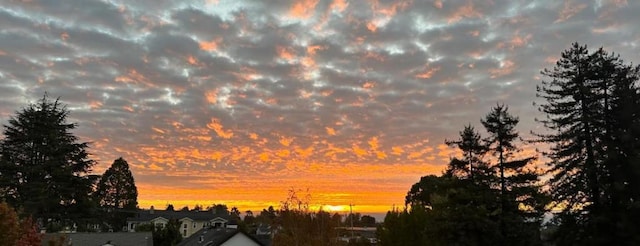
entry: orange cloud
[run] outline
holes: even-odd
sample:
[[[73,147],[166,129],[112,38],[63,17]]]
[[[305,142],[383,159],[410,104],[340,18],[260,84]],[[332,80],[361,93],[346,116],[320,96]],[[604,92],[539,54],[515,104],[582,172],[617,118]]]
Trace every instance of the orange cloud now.
[[[207,101],[208,102],[212,104],[216,104],[217,103],[217,99],[218,89],[214,89],[216,90],[211,90],[206,92],[205,94]]]
[[[364,149],[359,147],[357,144],[353,144],[352,146],[352,150],[355,155],[359,157],[363,157],[368,155],[368,154],[367,150]]]
[[[116,76],[115,81],[118,82],[130,84],[142,84],[152,88],[157,86],[142,74],[140,74],[137,70],[133,69],[129,69],[128,73],[125,75]]]
[[[332,136],[336,135],[336,132],[334,128],[329,127],[325,127],[326,131],[328,135]]]
[[[162,129],[154,127],[152,127],[152,129],[153,131],[161,134],[165,134],[165,130],[164,132]]]
[[[347,4],[346,0],[335,0],[331,3],[330,8],[331,9],[338,12],[343,12],[348,6],[348,2]]]
[[[403,154],[404,152],[404,150],[400,147],[395,146],[393,147],[392,148],[392,154],[399,156]]]
[[[434,74],[440,70],[442,68],[439,66],[437,67],[431,68],[427,68],[427,71],[420,73],[414,76],[417,78],[426,79],[427,79],[431,78]]]
[[[448,19],[448,23],[454,23],[459,21],[463,19],[464,18],[479,18],[483,16],[483,14],[476,10],[474,6],[473,1],[468,1],[467,4],[463,5],[456,9],[453,13],[449,15]]]
[[[264,153],[260,153],[258,157],[262,162],[268,162],[270,160],[270,156],[269,153],[263,152]]]
[[[509,41],[509,45],[510,45],[509,49],[513,50],[513,49],[521,47],[527,45],[532,38],[532,34],[522,35],[519,34],[519,32],[516,32]],[[498,46],[498,48],[503,48],[505,44],[501,43]]]
[[[307,46],[307,54],[311,55],[315,55],[317,51],[317,50],[321,50],[326,48],[325,47],[320,45],[309,45],[311,46]]]
[[[372,150],[378,150],[379,146],[378,137],[372,137],[368,142],[369,145]]]
[[[280,143],[281,144],[286,147],[290,146],[291,142],[292,144],[293,138],[289,138],[282,136],[281,136],[279,141]]]
[[[315,8],[319,0],[298,0],[294,2],[292,6],[289,10],[289,16],[296,18],[305,19],[307,19],[314,15]]]
[[[399,1],[392,2],[391,5],[387,6],[383,6],[379,1],[380,0],[371,0],[371,5],[374,12],[382,15],[388,18],[390,18],[396,15],[398,11],[404,10],[408,8],[412,3],[412,1],[401,0]]]
[[[490,69],[491,78],[495,78],[504,76],[512,73],[516,69],[515,65],[516,64],[509,60],[505,60],[500,63],[500,67],[498,68]]]
[[[364,83],[362,87],[362,88],[367,89],[371,89],[375,87],[375,82],[371,81],[368,81]]]
[[[198,61],[194,56],[190,55],[187,58],[188,63],[192,65],[198,65],[199,62]]]
[[[223,127],[218,119],[214,118],[212,118],[210,123],[207,124],[207,128],[208,128],[215,131],[217,135],[221,137],[226,139],[230,139],[234,135],[232,131],[229,130],[227,131],[224,130]]]
[[[371,22],[367,22],[366,26],[368,30],[372,32],[376,32],[377,28],[377,25],[375,23]]]
[[[298,147],[295,148],[295,151],[298,156],[302,158],[306,158],[310,156],[314,153],[314,148],[315,147],[311,146],[305,149]]]
[[[94,110],[97,109],[98,109],[103,106],[103,103],[100,101],[92,101],[90,102],[89,103],[89,107]],[[1,54],[1,49],[0,51],[0,56]]]
[[[277,52],[279,57],[280,58],[286,61],[291,61],[295,59],[296,55],[294,51],[290,48],[287,47],[277,46],[276,49]]]
[[[276,152],[276,155],[283,158],[289,157],[290,153],[290,151],[285,149],[286,150],[280,150]]]
[[[205,51],[215,51],[217,50],[219,45],[222,41],[222,38],[217,38],[210,41],[202,41],[199,43],[200,49],[204,50]]]
[[[564,5],[562,9],[558,14],[558,18],[556,19],[554,23],[558,23],[563,22],[569,19],[575,15],[581,12],[588,6],[585,2],[580,4],[575,3],[571,0],[564,0]]]

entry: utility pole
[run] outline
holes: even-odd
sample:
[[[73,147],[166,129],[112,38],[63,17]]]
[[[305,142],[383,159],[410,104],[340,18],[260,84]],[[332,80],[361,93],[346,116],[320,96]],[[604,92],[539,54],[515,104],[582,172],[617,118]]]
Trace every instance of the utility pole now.
[[[354,205],[350,203],[349,205],[350,207],[350,216],[351,222],[350,220],[351,232],[351,239],[355,238],[354,237],[353,219],[353,217],[354,217],[352,212],[352,208]]]

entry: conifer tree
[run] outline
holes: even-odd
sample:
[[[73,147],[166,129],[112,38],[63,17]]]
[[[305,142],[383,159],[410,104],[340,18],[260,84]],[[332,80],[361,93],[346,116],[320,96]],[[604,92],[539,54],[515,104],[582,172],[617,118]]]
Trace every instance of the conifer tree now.
[[[138,194],[134,179],[129,167],[128,162],[121,157],[114,161],[112,165],[105,172],[101,177],[98,185],[96,195],[97,193],[99,204],[104,207],[115,208],[135,209],[137,206],[137,198]]]
[[[66,220],[82,217],[88,212],[86,208],[90,202],[90,195],[95,176],[87,175],[94,163],[87,152],[88,144],[79,141],[71,131],[76,128],[76,124],[67,122],[69,111],[58,100],[50,101],[46,94],[35,104],[31,104],[12,117],[4,127],[4,138],[0,143],[0,183],[1,197],[11,205],[41,221],[51,221],[57,223],[73,223]]]
[[[476,181],[480,182],[490,175],[493,175],[489,169],[488,164],[482,160],[487,151],[486,146],[482,143],[482,139],[480,135],[470,123],[459,134],[459,140],[446,140],[445,143],[450,146],[458,148],[462,153],[462,158],[454,157],[448,165],[447,173],[454,175],[460,178],[466,178],[473,179],[476,175]]]
[[[97,201],[103,210],[105,217],[111,228],[103,228],[107,230],[120,230],[126,223],[126,218],[132,215],[133,210],[137,209],[137,198],[138,194],[134,179],[129,167],[128,162],[121,157],[113,162],[109,169],[107,169],[98,182],[96,191]]]
[[[500,231],[503,242],[516,243],[521,245],[534,243],[539,238],[537,230],[541,222],[543,210],[546,203],[538,182],[538,175],[534,169],[527,167],[536,157],[528,157],[520,158],[516,155],[520,150],[516,145],[520,135],[515,129],[520,120],[508,112],[508,107],[504,105],[496,105],[481,121],[489,134],[485,140],[489,152],[497,158],[497,162],[492,166],[497,170],[500,201]]]
[[[638,229],[638,222],[627,219],[630,214],[638,214],[638,181],[639,175],[640,131],[637,126],[640,121],[640,100],[638,82],[640,68],[625,64],[617,55],[608,53],[601,48],[590,54],[585,45],[574,43],[571,48],[562,52],[562,57],[552,69],[545,69],[541,73],[551,79],[538,87],[538,96],[546,101],[538,107],[540,111],[546,114],[546,119],[539,120],[551,132],[547,134],[538,134],[540,141],[551,145],[550,151],[543,153],[550,158],[550,172],[553,176],[549,183],[554,201],[563,211],[557,216],[559,227],[556,239],[559,244],[577,244],[582,243],[601,244],[622,239],[633,244],[640,243],[640,239],[633,232]]]

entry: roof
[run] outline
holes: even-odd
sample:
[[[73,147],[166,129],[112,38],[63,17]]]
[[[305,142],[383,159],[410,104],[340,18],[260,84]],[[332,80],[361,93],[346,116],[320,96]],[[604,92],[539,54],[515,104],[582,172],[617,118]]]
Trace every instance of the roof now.
[[[120,246],[153,246],[153,238],[151,232],[118,232],[114,233],[45,233],[42,239],[42,246],[49,245],[49,240],[58,241],[62,236],[64,240],[64,245],[103,245],[108,244]]]
[[[127,218],[127,221],[140,221],[145,222],[150,221],[156,218],[161,217],[170,220],[174,219],[177,220],[188,218],[195,221],[209,221],[216,218],[220,218],[224,219],[228,221],[232,218],[227,214],[217,214],[211,211],[181,211],[159,210],[138,210],[133,217]]]
[[[263,246],[267,246],[271,244],[268,242],[262,242],[265,240],[259,240],[252,236],[236,229],[225,229],[203,228],[189,237],[181,241],[177,246],[207,245],[211,245],[216,246],[220,245],[224,243],[238,234],[242,234],[254,242],[258,245]],[[202,236],[202,241],[200,240]]]

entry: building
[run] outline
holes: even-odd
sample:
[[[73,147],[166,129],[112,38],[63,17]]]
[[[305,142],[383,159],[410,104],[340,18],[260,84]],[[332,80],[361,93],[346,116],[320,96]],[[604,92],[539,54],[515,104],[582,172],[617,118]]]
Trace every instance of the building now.
[[[178,244],[178,246],[266,246],[270,245],[270,238],[262,239],[262,240],[235,229],[231,228],[219,228],[207,227],[195,233],[191,236],[185,239]]]
[[[165,227],[170,220],[176,220],[180,222],[180,231],[184,239],[185,238],[189,237],[201,229],[210,227],[213,228],[237,228],[237,221],[233,220],[228,214],[220,214],[213,211],[188,211],[156,210],[152,207],[148,210],[139,210],[134,216],[127,219],[127,232],[135,232],[138,225],[145,224],[150,224],[160,228]]]
[[[338,227],[335,228],[338,232],[339,237],[336,239],[339,241],[346,242],[346,243],[359,241],[362,240],[368,242],[372,245],[376,245],[378,241],[376,235],[377,227]]]
[[[135,233],[121,232],[115,233],[47,233],[43,235],[42,242],[42,246],[53,245],[105,245],[128,246],[153,246],[152,232],[137,232]]]

